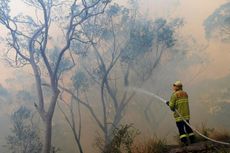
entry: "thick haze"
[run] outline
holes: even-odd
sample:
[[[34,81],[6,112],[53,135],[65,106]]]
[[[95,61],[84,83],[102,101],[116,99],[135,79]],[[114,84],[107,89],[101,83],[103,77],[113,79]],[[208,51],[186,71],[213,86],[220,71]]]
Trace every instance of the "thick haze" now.
[[[213,11],[228,1],[225,0],[139,0],[140,9],[139,13],[152,19],[161,17],[170,18],[174,18],[178,17],[184,19],[184,25],[180,30],[180,36],[189,40],[190,44],[195,44],[188,50],[188,54],[186,59],[183,58],[181,54],[177,54],[177,60],[164,65],[164,60],[154,71],[154,76],[146,84],[143,88],[151,92],[154,92],[162,96],[166,99],[170,97],[171,91],[171,84],[176,80],[182,80],[186,90],[190,94],[192,118],[192,123],[199,126],[202,123],[206,123],[212,127],[218,124],[220,128],[226,129],[230,131],[230,125],[223,122],[226,122],[225,117],[222,122],[219,122],[225,114],[218,115],[217,114],[213,120],[209,119],[209,114],[213,110],[218,113],[219,104],[227,103],[230,104],[230,96],[220,97],[226,100],[220,100],[220,103],[212,101],[213,93],[220,94],[226,90],[229,91],[230,87],[229,83],[230,79],[230,44],[224,43],[214,39],[206,40],[203,23],[206,18],[213,13]],[[130,114],[127,114],[127,119],[129,123],[134,122],[136,127],[151,133],[159,133],[159,135],[167,138],[171,143],[176,133],[176,129],[171,112],[163,105],[159,104],[154,105],[151,111],[155,112],[152,117],[157,121],[159,120],[159,125],[153,125],[153,128],[158,129],[162,129],[159,127],[163,127],[166,129],[159,131],[153,131],[146,123],[142,123],[144,115],[135,115],[142,111],[145,107],[148,101],[154,101],[154,99],[144,95],[142,95],[135,99],[135,103],[129,107]],[[0,76],[0,85],[1,85],[8,89],[16,88],[19,89],[24,89],[33,84],[25,84],[27,83],[17,85],[17,79],[20,80],[20,78],[14,79],[16,77],[24,77],[20,74],[16,75],[22,69],[14,69],[7,65],[2,56],[0,62],[1,75]],[[3,143],[7,132],[10,132],[6,129],[9,123],[9,116],[16,107],[10,104],[7,109],[3,108],[4,104],[0,101],[1,110],[0,117],[0,143]],[[14,12],[18,12],[18,10],[27,10],[24,6],[16,0],[12,0],[13,8]],[[60,142],[58,137],[54,142],[59,144],[60,148],[75,143],[70,140],[65,142]],[[67,137],[70,130],[59,127],[55,130],[61,133],[61,129],[66,131],[62,134]],[[65,118],[56,116],[57,123],[55,125],[63,125],[64,119]],[[88,136],[82,139],[84,141],[92,144],[94,139]],[[4,49],[4,45],[0,43],[1,56]],[[137,102],[143,103],[143,109],[141,106],[135,107]],[[2,37],[5,33],[0,26],[0,34]],[[116,0],[119,4],[124,3],[123,0]],[[26,78],[32,75],[28,72],[26,72]],[[70,152],[76,148],[67,147]],[[169,53],[163,58],[167,59],[167,56],[173,56]],[[94,131],[88,132],[94,136],[95,135]],[[91,121],[85,120],[86,125]],[[133,113],[137,118],[132,118]],[[205,118],[199,118],[200,114]],[[27,13],[31,13],[29,9]],[[87,143],[83,147],[87,147]],[[136,110],[138,113],[134,113]],[[0,153],[2,148],[0,147]]]
[[[228,1],[224,0],[217,0],[219,1],[211,0],[205,0],[201,1],[197,0],[188,1],[172,0],[143,0],[143,10],[148,10],[149,16],[154,16],[160,17],[158,16],[169,17],[182,17],[185,21],[185,25],[183,29],[183,34],[194,37],[196,41],[202,45],[209,46],[202,52],[205,52],[208,59],[209,59],[209,63],[204,66],[203,70],[202,75],[200,75],[198,80],[209,79],[215,79],[223,77],[229,74],[230,72],[229,64],[228,63],[230,59],[230,53],[229,51],[230,45],[221,43],[215,40],[208,42],[205,40],[205,36],[203,23],[206,18],[216,9],[222,4]],[[190,68],[194,71],[199,71],[198,68]],[[194,50],[195,52],[198,50]],[[204,59],[207,57],[203,57]]]
[[[200,43],[200,45],[209,46],[204,50],[203,50],[201,54],[206,54],[204,59],[209,59],[208,65],[201,65],[204,71],[200,76],[198,80],[209,79],[215,79],[223,77],[230,73],[230,69],[227,62],[228,62],[230,58],[229,45],[221,43],[217,41],[211,41],[209,42],[205,39],[203,23],[206,18],[216,9],[222,4],[226,2],[226,0],[217,0],[219,1],[211,0],[205,0],[201,1],[197,0],[190,1],[170,0],[143,0],[139,2],[141,9],[140,13],[143,15],[147,15],[151,18],[156,18],[163,17],[172,18],[179,17],[184,18],[185,24],[182,30],[184,35],[194,37],[196,41]],[[13,1],[12,9],[14,13],[18,12],[21,10],[28,10],[24,13],[31,13],[26,6],[22,3],[18,1]],[[4,80],[9,77],[8,73],[12,70],[4,70],[0,79],[1,84],[5,84]],[[200,71],[199,67],[191,68],[192,72]],[[0,69],[6,67],[1,64]],[[2,35],[5,33],[1,30],[0,33]],[[116,1],[120,4],[124,1]],[[5,63],[2,60],[1,63]],[[0,44],[2,49],[2,44]]]

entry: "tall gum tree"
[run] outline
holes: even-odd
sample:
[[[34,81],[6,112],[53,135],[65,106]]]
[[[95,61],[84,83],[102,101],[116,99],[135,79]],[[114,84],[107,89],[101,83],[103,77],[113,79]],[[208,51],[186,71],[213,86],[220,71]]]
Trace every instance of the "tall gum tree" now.
[[[174,46],[176,40],[174,36],[175,31],[179,28],[183,20],[177,19],[170,21],[163,19],[150,20],[141,16],[135,9],[131,9],[119,6],[118,4],[114,4],[107,9],[106,13],[96,19],[92,18],[83,24],[81,30],[89,44],[88,49],[91,52],[88,52],[87,56],[81,56],[80,61],[81,70],[77,71],[73,78],[72,88],[61,88],[66,92],[70,94],[72,98],[87,108],[93,117],[103,134],[105,146],[109,144],[112,132],[115,127],[118,127],[125,113],[126,108],[131,101],[135,94],[135,92],[129,92],[129,87],[136,86],[141,87],[145,81],[149,79],[153,75],[153,71],[159,63],[164,52]],[[93,95],[94,95],[93,101],[89,101],[89,97],[93,94],[89,91],[94,91]],[[101,111],[100,113],[97,111],[99,106]],[[106,149],[102,147],[101,150]]]
[[[35,104],[34,104],[44,124],[44,137],[42,153],[50,153],[52,141],[51,142],[52,134],[52,120],[55,108],[60,91],[58,86],[60,78],[65,70],[70,68],[75,64],[74,62],[61,69],[62,61],[66,58],[66,52],[71,52],[73,47],[73,42],[82,41],[76,35],[80,26],[91,17],[96,16],[103,13],[110,0],[79,0],[81,1],[73,0],[64,1],[58,0],[22,0],[28,8],[32,9],[35,15],[25,15],[23,10],[17,16],[12,16],[11,5],[14,5],[13,1],[7,0],[1,0],[0,7],[0,23],[8,33],[7,36],[3,37],[4,41],[8,47],[5,53],[5,57],[9,64],[14,67],[22,67],[28,65],[31,67],[34,76],[36,89],[37,98]],[[55,52],[57,58],[50,58],[50,52]],[[44,92],[44,89],[50,93],[48,98]]]

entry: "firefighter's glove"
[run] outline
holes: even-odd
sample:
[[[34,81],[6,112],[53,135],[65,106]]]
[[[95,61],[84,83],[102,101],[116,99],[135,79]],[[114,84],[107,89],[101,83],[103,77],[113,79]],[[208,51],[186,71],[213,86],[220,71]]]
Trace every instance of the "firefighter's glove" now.
[[[167,103],[165,104],[169,106],[169,101],[164,102]]]

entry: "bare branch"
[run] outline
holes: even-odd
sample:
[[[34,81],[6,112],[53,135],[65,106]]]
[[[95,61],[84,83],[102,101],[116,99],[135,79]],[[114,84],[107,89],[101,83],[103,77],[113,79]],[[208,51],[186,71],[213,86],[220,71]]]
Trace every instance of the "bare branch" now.
[[[80,99],[72,92],[68,89],[60,86],[60,88],[69,94],[76,100],[81,104],[87,108],[87,110],[88,108],[90,112],[93,117],[101,129],[104,131],[104,128],[97,116],[94,111],[92,107],[88,104]]]

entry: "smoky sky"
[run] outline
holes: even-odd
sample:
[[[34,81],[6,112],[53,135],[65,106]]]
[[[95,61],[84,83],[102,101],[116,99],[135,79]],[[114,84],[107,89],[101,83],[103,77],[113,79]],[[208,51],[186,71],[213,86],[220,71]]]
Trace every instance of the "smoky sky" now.
[[[154,78],[149,80],[143,87],[151,92],[159,94],[165,98],[169,98],[171,90],[171,83],[176,80],[182,80],[182,82],[186,84],[185,88],[190,94],[191,100],[195,101],[191,106],[192,113],[197,112],[193,121],[198,124],[202,122],[199,117],[199,115],[203,115],[202,112],[203,104],[201,107],[202,100],[198,101],[201,95],[201,90],[197,90],[197,88],[203,89],[203,95],[208,95],[213,92],[208,90],[211,86],[215,88],[218,84],[209,84],[214,80],[219,80],[226,79],[230,74],[230,69],[229,65],[230,57],[230,45],[216,40],[206,40],[205,36],[205,32],[203,24],[204,20],[214,11],[223,4],[227,2],[226,0],[152,0],[138,0],[139,6],[139,13],[149,18],[153,19],[161,17],[171,19],[179,17],[184,19],[184,26],[179,30],[179,34],[185,39],[194,40],[194,45],[190,47],[186,58],[179,54],[175,54],[177,60],[167,64],[161,63],[154,71]],[[26,77],[32,77],[32,73],[28,72],[28,67],[21,69],[14,69],[7,64],[1,53],[0,64],[1,73],[0,76],[0,84],[6,88],[11,90],[17,81],[12,81],[16,77],[24,77],[21,75],[14,75],[18,73],[23,74],[23,71],[26,71]],[[166,113],[155,118],[158,120],[162,120],[162,121],[158,128],[163,127],[168,127],[163,131],[157,131],[165,137],[170,139],[169,135],[174,136],[176,130],[172,119],[169,118],[173,116],[165,107],[158,102],[152,109],[154,115],[161,113]],[[24,10],[26,14],[35,13],[18,0],[12,0],[11,2],[13,14],[21,13],[19,12]],[[147,104],[146,101],[154,101],[153,98],[142,95],[134,101],[139,103],[143,103],[143,107]],[[136,124],[137,128],[142,128],[142,117],[141,115],[137,118],[130,118],[130,122],[134,122],[138,120]],[[64,145],[73,145],[73,141],[68,139],[68,143],[62,142],[58,138],[53,141],[60,144],[61,147],[67,147]],[[61,132],[71,137],[70,130],[65,127],[65,132],[62,131],[63,127],[55,129],[57,133]],[[88,140],[93,139],[88,135],[83,139],[85,143],[84,146],[92,152],[92,148],[87,148],[88,143],[91,144]],[[55,116],[58,121],[55,126],[64,124],[63,118]],[[9,125],[9,121],[4,117],[0,117],[0,122],[5,122]],[[121,5],[125,5],[128,3],[121,0],[117,0],[116,2]],[[0,26],[0,35],[3,36],[7,33]],[[0,48],[1,52],[6,49],[3,43],[0,43]],[[19,84],[18,90],[28,87]],[[133,109],[135,106],[135,111],[141,110],[136,108],[135,105],[131,105],[129,109]],[[4,141],[4,135],[1,135],[1,139],[0,143]],[[174,56],[169,53],[165,55],[165,59],[169,56]],[[222,83],[222,88],[230,88]],[[83,121],[87,124],[90,123],[89,119]],[[7,130],[1,130],[1,134],[6,133]],[[94,131],[90,131],[91,135],[95,136]],[[90,118],[88,113],[86,113],[85,117]],[[76,148],[72,149],[70,146],[70,152]],[[151,127],[147,129],[151,132]],[[13,109],[8,108],[10,112]],[[34,80],[31,78],[30,83]],[[208,118],[206,113],[204,116]],[[6,128],[5,124],[2,128]],[[158,113],[157,109],[161,110]],[[216,120],[212,123],[217,123]],[[87,128],[90,130],[91,126]]]
[[[144,16],[151,18],[157,18],[161,17],[170,18],[174,18],[179,17],[184,19],[184,26],[180,29],[180,33],[188,37],[193,37],[200,45],[205,46],[203,50],[199,53],[198,49],[191,50],[196,54],[200,54],[205,59],[209,59],[208,65],[201,61],[200,64],[188,68],[188,73],[194,74],[195,73],[199,73],[199,71],[205,71],[196,79],[200,81],[204,79],[214,79],[224,77],[230,73],[230,69],[228,66],[228,62],[230,58],[230,53],[229,51],[230,45],[222,43],[219,41],[213,40],[207,41],[205,38],[203,23],[206,18],[211,15],[213,11],[226,2],[226,0],[221,0],[215,1],[205,0],[201,1],[197,0],[190,1],[172,0],[140,0],[138,1],[140,9],[139,12]],[[12,10],[12,14],[16,14],[22,11],[26,14],[34,14],[34,12],[24,5],[22,2],[14,0],[15,1],[11,1]],[[0,83],[5,84],[5,80],[11,75],[13,70],[9,67],[5,67],[6,64],[2,57],[1,60],[1,68],[2,74],[0,78]],[[117,0],[116,3],[123,5],[127,4],[123,1]],[[0,32],[1,36],[5,34],[4,30],[1,28]],[[1,49],[4,50],[4,44],[0,43]]]

